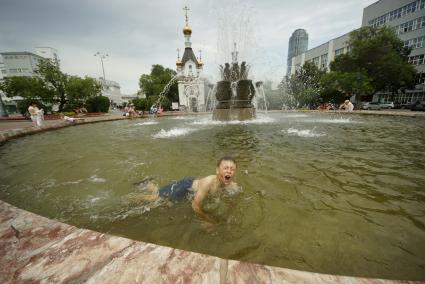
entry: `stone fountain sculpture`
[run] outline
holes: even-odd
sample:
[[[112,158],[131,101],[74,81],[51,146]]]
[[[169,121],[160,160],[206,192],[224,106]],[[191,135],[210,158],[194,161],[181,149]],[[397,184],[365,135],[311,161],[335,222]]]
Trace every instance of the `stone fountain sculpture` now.
[[[216,97],[218,102],[213,112],[213,120],[225,121],[234,120],[239,120],[241,121],[255,118],[255,110],[252,104],[252,100],[255,95],[255,88],[251,80],[248,79],[249,66],[243,61],[240,66],[237,62],[233,62],[232,64],[226,63],[224,67],[220,64],[220,68],[222,80],[217,82]]]

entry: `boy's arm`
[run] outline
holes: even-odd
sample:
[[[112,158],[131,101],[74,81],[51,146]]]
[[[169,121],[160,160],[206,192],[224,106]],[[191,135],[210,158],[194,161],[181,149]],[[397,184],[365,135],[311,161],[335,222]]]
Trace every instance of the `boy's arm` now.
[[[202,202],[208,194],[209,190],[209,183],[204,181],[200,180],[194,198],[192,202],[192,207],[193,209],[199,216],[207,221],[212,222],[211,218],[201,209]]]

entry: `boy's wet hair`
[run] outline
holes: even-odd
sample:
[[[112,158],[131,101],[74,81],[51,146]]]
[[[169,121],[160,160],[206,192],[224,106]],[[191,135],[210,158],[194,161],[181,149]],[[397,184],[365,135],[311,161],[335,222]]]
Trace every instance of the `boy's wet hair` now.
[[[221,158],[217,161],[217,167],[219,167],[223,161],[230,161],[234,163],[236,166],[236,162],[234,158],[230,156],[225,156]]]

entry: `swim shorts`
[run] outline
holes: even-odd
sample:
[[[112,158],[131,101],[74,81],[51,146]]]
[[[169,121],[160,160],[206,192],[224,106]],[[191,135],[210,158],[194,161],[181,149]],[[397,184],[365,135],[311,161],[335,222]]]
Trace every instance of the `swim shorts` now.
[[[159,196],[165,198],[167,198],[173,201],[180,201],[187,197],[190,191],[189,190],[192,186],[193,182],[195,178],[191,177],[189,177],[174,182],[163,187],[159,190]]]

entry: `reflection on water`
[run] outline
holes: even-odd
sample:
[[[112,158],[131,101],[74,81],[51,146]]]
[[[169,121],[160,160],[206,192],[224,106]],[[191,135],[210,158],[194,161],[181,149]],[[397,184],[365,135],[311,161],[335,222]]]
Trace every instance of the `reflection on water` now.
[[[221,127],[215,130],[211,142],[214,149],[214,156],[219,157],[229,155],[233,156],[237,160],[239,168],[246,165],[254,159],[259,150],[259,146],[260,142],[256,135],[258,135],[256,131],[252,129],[247,125],[228,125],[225,127]]]
[[[402,279],[425,279],[425,211],[424,120],[419,118],[401,118],[366,116],[333,116],[328,114],[276,113],[247,122],[212,122],[209,116],[196,116],[119,121],[68,128],[11,141],[0,147],[0,198],[22,208],[75,225],[136,239],[229,258],[292,268],[328,273]],[[166,203],[146,203],[137,201],[138,188],[133,185],[146,177],[152,178],[156,184],[163,185],[186,176],[203,176],[214,173],[216,160],[223,155],[234,155],[238,161],[237,181],[242,187],[242,191],[207,199],[205,209],[218,223],[210,229],[193,213],[189,201],[170,206]]]

